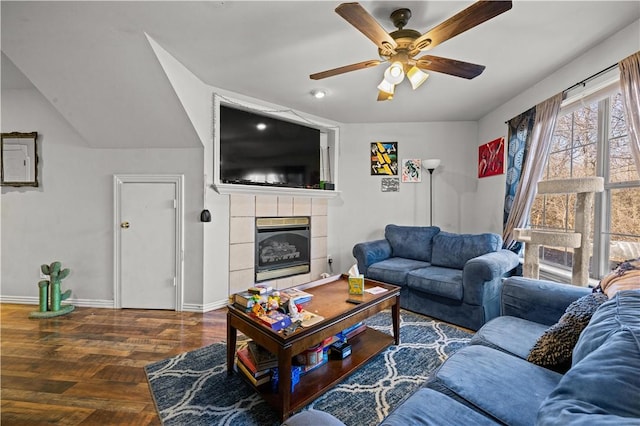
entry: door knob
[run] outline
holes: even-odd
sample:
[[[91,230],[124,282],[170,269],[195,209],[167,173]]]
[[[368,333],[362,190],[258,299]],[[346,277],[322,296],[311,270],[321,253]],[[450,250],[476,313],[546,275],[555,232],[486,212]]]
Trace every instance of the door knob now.
[[[123,221],[125,222],[122,222],[120,226],[121,226],[121,228],[127,229],[131,226],[130,225],[128,221]]]

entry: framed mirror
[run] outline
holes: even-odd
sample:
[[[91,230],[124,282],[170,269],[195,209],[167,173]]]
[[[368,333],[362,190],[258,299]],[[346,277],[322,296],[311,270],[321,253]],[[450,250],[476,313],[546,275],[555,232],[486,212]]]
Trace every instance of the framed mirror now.
[[[25,133],[13,132],[11,133],[1,133],[1,160],[0,165],[1,169],[0,182],[1,186],[38,186],[38,175],[37,132]]]

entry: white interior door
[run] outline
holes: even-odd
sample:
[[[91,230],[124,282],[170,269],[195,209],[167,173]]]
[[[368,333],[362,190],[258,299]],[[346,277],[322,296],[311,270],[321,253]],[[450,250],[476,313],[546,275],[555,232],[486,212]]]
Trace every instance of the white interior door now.
[[[115,213],[119,219],[116,228],[117,237],[116,254],[119,264],[116,269],[119,273],[119,292],[120,308],[165,309],[178,309],[180,256],[176,256],[182,248],[179,242],[178,219],[179,194],[178,183],[162,181],[154,182],[133,182],[121,181],[116,183],[117,201],[120,210]]]

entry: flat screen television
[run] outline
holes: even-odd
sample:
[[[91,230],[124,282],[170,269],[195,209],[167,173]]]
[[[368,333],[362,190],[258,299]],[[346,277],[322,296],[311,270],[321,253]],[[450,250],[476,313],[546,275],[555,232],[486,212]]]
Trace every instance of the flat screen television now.
[[[250,111],[234,108],[221,104],[219,117],[220,135],[220,161],[219,166],[221,182],[227,184],[261,185],[300,188],[318,188],[320,183],[320,159],[321,143],[320,130],[310,127]]]

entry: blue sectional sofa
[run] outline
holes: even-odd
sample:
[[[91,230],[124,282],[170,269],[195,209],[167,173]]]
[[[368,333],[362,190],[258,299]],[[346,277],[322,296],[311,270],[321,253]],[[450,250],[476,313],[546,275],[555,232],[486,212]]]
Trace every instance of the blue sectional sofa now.
[[[407,399],[383,420],[382,426],[431,425],[500,425],[521,426],[544,425],[640,425],[640,290],[621,291],[600,306],[579,336],[568,371],[562,373],[533,364],[526,360],[530,351],[547,329],[561,318],[571,303],[590,293],[591,289],[519,277],[506,279],[501,291],[501,315],[485,324],[473,337],[470,345],[453,354],[431,376],[422,388]],[[303,412],[289,419],[286,424],[292,426],[315,425],[314,412]],[[336,419],[331,417],[333,426],[342,424]]]
[[[499,290],[502,279],[511,274],[519,264],[518,256],[511,251],[502,249],[502,237],[494,233],[476,234],[457,234],[441,231],[439,227],[400,226],[391,224],[385,227],[385,239],[359,243],[352,249],[360,272],[367,278],[401,286],[401,307],[419,313],[474,330],[499,314]]]

